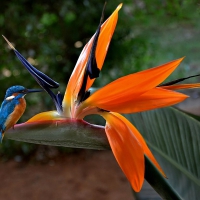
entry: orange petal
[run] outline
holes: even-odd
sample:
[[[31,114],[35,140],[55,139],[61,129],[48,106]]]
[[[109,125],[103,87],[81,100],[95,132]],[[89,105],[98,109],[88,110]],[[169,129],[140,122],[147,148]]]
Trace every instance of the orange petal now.
[[[131,184],[133,189],[137,192],[141,189],[144,179],[145,164],[144,163],[144,153],[142,147],[139,142],[131,131],[122,120],[113,114],[114,113],[103,112],[102,116],[106,119],[106,132],[111,148],[116,159],[119,165],[124,173]]]
[[[146,92],[150,91],[156,94],[155,100],[159,98],[164,100],[163,94],[165,94],[165,98],[168,98],[165,105],[163,101],[159,104],[161,105],[163,103],[162,107],[174,104],[183,100],[187,97],[182,94],[170,92],[165,90],[153,90],[152,89],[162,82],[178,65],[182,59],[179,59],[158,67],[146,70],[120,78],[114,81],[102,88],[98,90],[82,103],[82,107],[95,106],[106,110],[118,112],[122,113],[126,113],[135,112],[137,104],[135,103],[142,99],[144,103],[146,99],[153,99],[153,94],[151,97],[151,93]],[[177,99],[170,102],[172,103],[167,102],[170,101],[170,97],[172,99],[176,98]],[[157,108],[155,106],[150,109]],[[145,110],[149,110],[148,106]],[[160,91],[160,98],[159,96],[159,91]],[[146,93],[146,97],[144,94]]]
[[[200,83],[194,83],[192,84],[180,84],[174,85],[164,86],[159,87],[161,88],[171,90],[176,90],[185,89],[200,88]]]
[[[27,122],[35,122],[49,120],[62,120],[63,118],[59,115],[57,111],[49,111],[47,112],[43,112],[36,115],[29,119]]]
[[[140,143],[142,145],[144,153],[151,161],[154,164],[164,177],[166,177],[165,173],[164,172],[158,163],[148,147],[145,141],[140,133],[126,118],[121,115],[117,113],[111,113],[117,117],[127,125],[127,126],[132,132]]]
[[[133,112],[138,112],[150,110],[164,107],[174,105],[188,98],[188,96],[184,94],[160,88],[155,88],[143,94],[137,98],[132,101],[134,102],[131,102],[132,108],[129,109],[128,106],[124,107],[124,111],[126,111],[126,113],[131,113],[129,112],[130,110]]]
[[[80,55],[73,72],[68,83],[66,91],[63,102],[63,107],[64,113],[68,113],[71,111],[69,111],[71,104],[71,100],[73,103],[75,99],[76,101],[76,96],[78,93],[81,87],[85,70],[86,64],[87,63],[91,48],[94,37],[94,34],[93,36],[90,40],[85,46]],[[103,65],[104,60],[107,53],[108,47],[115,29],[118,17],[118,13],[122,6],[122,4],[120,4],[112,14],[104,23],[101,27],[101,31],[98,40],[98,42],[96,50],[96,57],[98,68],[101,69]],[[88,77],[88,80],[86,90],[91,86],[95,79],[90,80]]]
[[[133,96],[133,94],[129,94],[131,95],[120,99],[118,97],[114,99],[109,99],[103,101],[105,102],[95,102],[95,106],[102,109],[121,113],[129,113],[140,112],[155,109],[173,105],[178,103],[186,99],[188,96],[184,94],[160,88],[154,88],[143,94],[137,97]]]

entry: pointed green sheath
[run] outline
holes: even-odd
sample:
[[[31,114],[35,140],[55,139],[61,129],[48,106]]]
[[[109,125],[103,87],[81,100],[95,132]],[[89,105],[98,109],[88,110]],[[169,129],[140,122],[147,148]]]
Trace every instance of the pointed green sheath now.
[[[82,120],[63,119],[65,120],[48,121],[29,123],[24,123],[15,125],[14,129],[8,130],[5,135],[5,138],[20,141],[38,144],[67,147],[77,148],[94,149],[100,150],[109,149],[109,144],[105,135],[105,131],[103,126],[99,126],[90,124]]]

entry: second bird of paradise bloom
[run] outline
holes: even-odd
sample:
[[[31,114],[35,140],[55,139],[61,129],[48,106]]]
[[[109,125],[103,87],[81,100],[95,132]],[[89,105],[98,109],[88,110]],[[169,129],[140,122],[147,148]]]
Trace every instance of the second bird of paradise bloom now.
[[[94,81],[99,75],[101,69],[113,34],[118,20],[118,13],[122,6],[121,3],[108,19],[103,24],[103,13],[98,27],[96,32],[83,49],[68,83],[64,97],[60,94],[55,95],[50,89],[58,87],[58,83],[54,82],[53,80],[32,66],[12,45],[9,41],[5,38],[19,59],[44,90],[48,91],[56,106],[57,110],[40,113],[28,120],[27,123],[36,122],[41,122],[47,120],[77,119],[78,121],[88,115],[95,114],[101,115],[106,120],[105,131],[113,153],[119,165],[129,181],[132,187],[136,192],[140,191],[144,181],[145,163],[144,157],[147,156],[165,178],[166,176],[162,169],[151,152],[142,136],[136,128],[124,117],[120,114],[129,113],[140,112],[173,105],[182,101],[189,96],[173,91],[179,89],[200,87],[200,84],[174,84],[191,77],[188,77],[164,84],[161,84],[177,67],[184,58],[181,58],[156,67],[132,74],[122,77],[101,88],[92,94],[90,94],[90,89]]]

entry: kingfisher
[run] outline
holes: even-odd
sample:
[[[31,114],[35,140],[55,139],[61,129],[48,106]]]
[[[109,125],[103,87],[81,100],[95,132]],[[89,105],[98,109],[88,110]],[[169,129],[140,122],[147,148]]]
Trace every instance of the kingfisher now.
[[[36,92],[40,92],[44,90],[40,89],[28,89],[24,87],[19,85],[15,85],[7,89],[4,100],[1,105],[0,112],[0,141],[2,141],[4,136],[5,131],[14,126],[20,118],[24,112],[26,107],[26,102],[24,98],[25,95],[29,93]]]

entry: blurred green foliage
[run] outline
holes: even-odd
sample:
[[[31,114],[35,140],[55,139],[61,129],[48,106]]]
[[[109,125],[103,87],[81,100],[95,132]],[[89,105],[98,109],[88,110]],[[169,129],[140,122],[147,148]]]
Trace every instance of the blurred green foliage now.
[[[200,49],[200,41],[199,34],[200,30],[199,21],[199,5],[197,0],[153,0],[149,1],[139,0],[127,0],[121,1],[118,0],[114,1],[108,1],[105,14],[105,19],[111,14],[119,3],[123,2],[123,7],[119,14],[119,20],[100,78],[95,82],[95,86],[99,87],[104,85],[120,76],[158,65],[171,60],[187,55],[191,55],[191,59],[186,60],[185,67],[178,73],[187,74],[190,69],[189,63],[197,64],[200,62],[198,54]],[[64,93],[66,85],[80,53],[83,47],[93,34],[98,26],[104,1],[100,0],[85,0],[81,1],[75,0],[64,1],[64,0],[49,1],[37,0],[33,1],[27,0],[0,1],[0,26],[1,34],[5,35],[14,45],[18,51],[22,53],[32,64],[55,80],[60,83],[60,91]],[[28,88],[38,88],[37,84],[17,59],[14,54],[8,47],[3,38],[0,41],[0,82],[1,84],[0,97],[3,100],[6,89],[11,86],[17,84],[22,85]],[[33,94],[27,95],[27,110],[19,122],[23,122],[38,112],[54,109],[54,105],[48,95],[44,93],[36,95]],[[27,155],[36,149],[35,145],[24,144],[16,142],[4,141],[0,148],[0,155],[11,157],[17,154]]]

